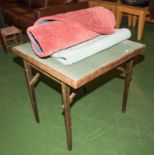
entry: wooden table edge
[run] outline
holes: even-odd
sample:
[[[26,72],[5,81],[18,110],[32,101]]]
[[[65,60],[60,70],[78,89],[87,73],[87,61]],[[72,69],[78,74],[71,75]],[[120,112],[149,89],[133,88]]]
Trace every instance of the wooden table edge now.
[[[75,89],[81,88],[80,87],[96,78],[105,73],[118,66],[124,62],[140,54],[145,49],[145,45],[141,46],[143,47],[138,48],[132,52],[129,53],[122,57],[118,60],[111,63],[103,67],[102,67],[95,71],[90,73],[87,75],[76,81],[69,78],[65,75],[59,72],[52,68],[50,68],[46,65],[30,57],[23,53],[22,53],[14,47],[12,49],[13,53],[18,56],[25,60],[32,65],[32,66],[40,71],[42,71],[42,73],[50,77],[54,77],[56,79],[60,82],[62,82],[70,86]],[[39,64],[38,66],[35,64]]]

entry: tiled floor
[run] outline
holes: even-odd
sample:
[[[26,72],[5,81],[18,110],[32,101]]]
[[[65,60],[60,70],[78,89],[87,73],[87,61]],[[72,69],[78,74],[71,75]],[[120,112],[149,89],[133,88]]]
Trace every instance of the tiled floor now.
[[[87,86],[88,93],[85,95],[81,89],[78,100],[71,109],[72,116],[73,138],[73,148],[72,152],[67,152],[65,129],[61,106],[60,86],[44,77],[43,76],[42,81],[37,84],[36,91],[40,115],[41,120],[41,124],[36,124],[33,115],[28,94],[23,68],[21,60],[11,53],[4,54],[0,48],[0,155],[65,155],[69,154],[74,155],[153,155],[153,72],[153,57],[154,53],[153,48],[153,24],[146,23],[145,27],[143,40],[141,42],[148,46],[142,56],[138,57],[138,63],[134,67],[132,81],[130,87],[127,109],[125,114],[121,114],[121,103],[123,87],[123,80],[112,76],[112,72],[94,81]],[[134,40],[136,33],[135,29],[131,29],[133,34],[132,40]]]

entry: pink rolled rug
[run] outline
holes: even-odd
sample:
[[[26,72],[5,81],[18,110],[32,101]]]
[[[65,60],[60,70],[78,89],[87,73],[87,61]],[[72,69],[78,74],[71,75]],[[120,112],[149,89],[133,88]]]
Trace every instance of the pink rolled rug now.
[[[49,16],[41,18],[35,22],[33,26],[32,26],[27,29],[27,33],[31,42],[34,52],[40,57],[44,57],[49,56],[58,51],[78,44],[94,38],[102,34],[110,34],[114,32],[115,22],[115,18],[112,12],[109,10],[102,7],[93,7],[95,8],[90,8],[77,11],[67,12],[69,13],[60,14],[52,16]]]

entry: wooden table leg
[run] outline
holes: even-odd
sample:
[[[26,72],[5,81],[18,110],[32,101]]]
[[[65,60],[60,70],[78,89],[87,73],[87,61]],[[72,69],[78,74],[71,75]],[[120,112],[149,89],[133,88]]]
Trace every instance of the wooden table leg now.
[[[129,86],[131,77],[132,71],[133,60],[131,60],[127,62],[126,67],[126,71],[127,71],[125,76],[125,80],[124,91],[123,96],[122,109],[123,114],[126,110],[126,107],[128,94]]]
[[[28,86],[28,88],[30,96],[32,106],[35,119],[38,124],[39,122],[39,117],[37,105],[35,94],[34,87],[33,83],[31,82],[33,78],[31,66],[24,60],[24,65],[26,77],[27,82]]]
[[[70,95],[69,88],[66,84],[62,83],[61,85],[62,91],[63,104],[64,112],[65,124],[66,130],[67,140],[68,150],[70,150],[71,152],[72,148],[72,137],[71,122],[70,107],[70,101],[69,97]]]

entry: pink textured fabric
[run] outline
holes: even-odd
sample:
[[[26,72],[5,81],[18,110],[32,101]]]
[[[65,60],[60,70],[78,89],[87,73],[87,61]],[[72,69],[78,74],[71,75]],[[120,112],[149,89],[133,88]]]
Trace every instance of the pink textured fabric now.
[[[102,7],[93,7],[95,8],[90,8],[77,11],[67,12],[69,13],[60,14],[52,16],[49,16],[41,18],[35,22],[33,26],[28,28],[27,33],[31,41],[33,49],[36,54],[41,57],[45,57],[50,55],[58,51],[75,45],[93,38],[98,36],[102,34],[110,34],[114,32],[115,23],[115,19],[113,13],[109,10]]]

